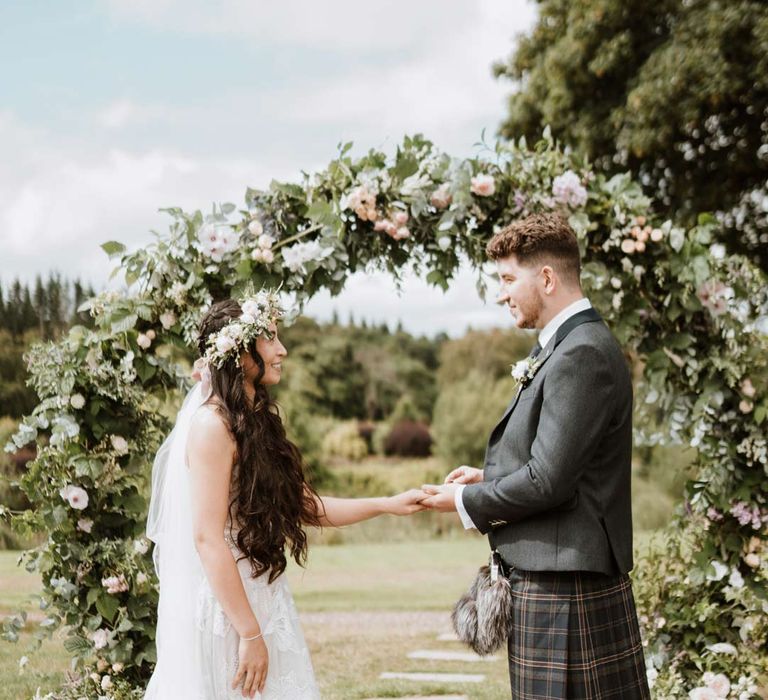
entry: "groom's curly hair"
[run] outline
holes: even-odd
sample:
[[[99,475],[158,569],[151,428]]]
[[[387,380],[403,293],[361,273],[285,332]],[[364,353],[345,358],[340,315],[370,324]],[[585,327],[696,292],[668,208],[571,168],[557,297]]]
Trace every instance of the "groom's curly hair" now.
[[[549,213],[540,213],[515,221],[501,229],[491,238],[486,247],[486,254],[493,261],[515,256],[520,265],[551,265],[567,282],[578,285],[580,278],[580,254],[576,235],[566,219],[559,214]]]
[[[303,525],[320,525],[316,494],[305,475],[305,467],[300,451],[287,437],[277,406],[261,381],[265,372],[265,363],[257,351],[255,339],[247,349],[260,371],[254,380],[255,398],[251,403],[245,391],[245,374],[234,357],[229,357],[220,369],[211,364],[211,396],[206,403],[214,405],[224,420],[236,443],[236,452],[232,475],[231,498],[229,505],[230,535],[242,554],[251,564],[253,578],[269,572],[269,582],[275,579],[287,568],[286,548],[298,564],[305,565],[308,545]],[[241,307],[235,300],[227,299],[214,304],[202,319],[198,340],[198,349],[201,356],[205,354],[208,337],[242,315]]]

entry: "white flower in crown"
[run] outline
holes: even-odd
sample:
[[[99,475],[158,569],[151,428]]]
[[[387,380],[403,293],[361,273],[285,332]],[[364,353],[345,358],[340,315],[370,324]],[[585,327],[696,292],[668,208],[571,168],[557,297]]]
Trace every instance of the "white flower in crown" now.
[[[284,316],[285,312],[280,306],[278,295],[274,292],[263,290],[257,293],[247,293],[245,297],[239,300],[242,312],[238,319],[234,319],[220,330],[209,337],[207,343],[208,348],[204,358],[205,362],[220,368],[229,357],[234,357],[239,365],[240,354],[260,335],[270,335],[271,325]]]
[[[512,367],[511,375],[518,383],[519,388],[524,388],[533,378],[541,363],[540,361],[533,357],[528,357],[516,363]]]

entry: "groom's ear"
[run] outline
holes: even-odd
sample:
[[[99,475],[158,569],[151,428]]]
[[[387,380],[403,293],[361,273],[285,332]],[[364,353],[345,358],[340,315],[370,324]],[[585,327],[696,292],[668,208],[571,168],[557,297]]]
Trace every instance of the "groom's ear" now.
[[[552,294],[557,290],[559,281],[555,269],[550,265],[544,265],[539,272],[542,283],[544,293],[548,295]]]

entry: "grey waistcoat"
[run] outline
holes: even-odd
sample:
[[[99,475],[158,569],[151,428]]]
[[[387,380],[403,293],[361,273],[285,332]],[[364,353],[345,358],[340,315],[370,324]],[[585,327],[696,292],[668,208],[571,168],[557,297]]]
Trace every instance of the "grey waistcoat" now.
[[[532,380],[519,391],[492,432],[486,450],[483,482],[465,487],[462,497],[466,510],[479,531],[488,535],[491,547],[497,549],[508,565],[531,571],[592,571],[614,574],[632,569],[631,470],[632,432],[632,383],[622,350],[596,310],[589,309],[568,318],[536,359],[541,363]]]

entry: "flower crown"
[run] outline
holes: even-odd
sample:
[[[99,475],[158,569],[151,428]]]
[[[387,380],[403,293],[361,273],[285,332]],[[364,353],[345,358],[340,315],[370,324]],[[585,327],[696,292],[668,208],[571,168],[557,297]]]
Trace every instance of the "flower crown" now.
[[[283,317],[285,313],[279,302],[279,297],[275,291],[263,290],[255,294],[248,294],[239,300],[242,312],[238,319],[234,319],[217,332],[210,335],[207,340],[207,350],[203,357],[204,363],[220,368],[229,357],[233,357],[239,365],[241,352],[251,344],[254,339],[261,335],[271,337],[270,326]]]

